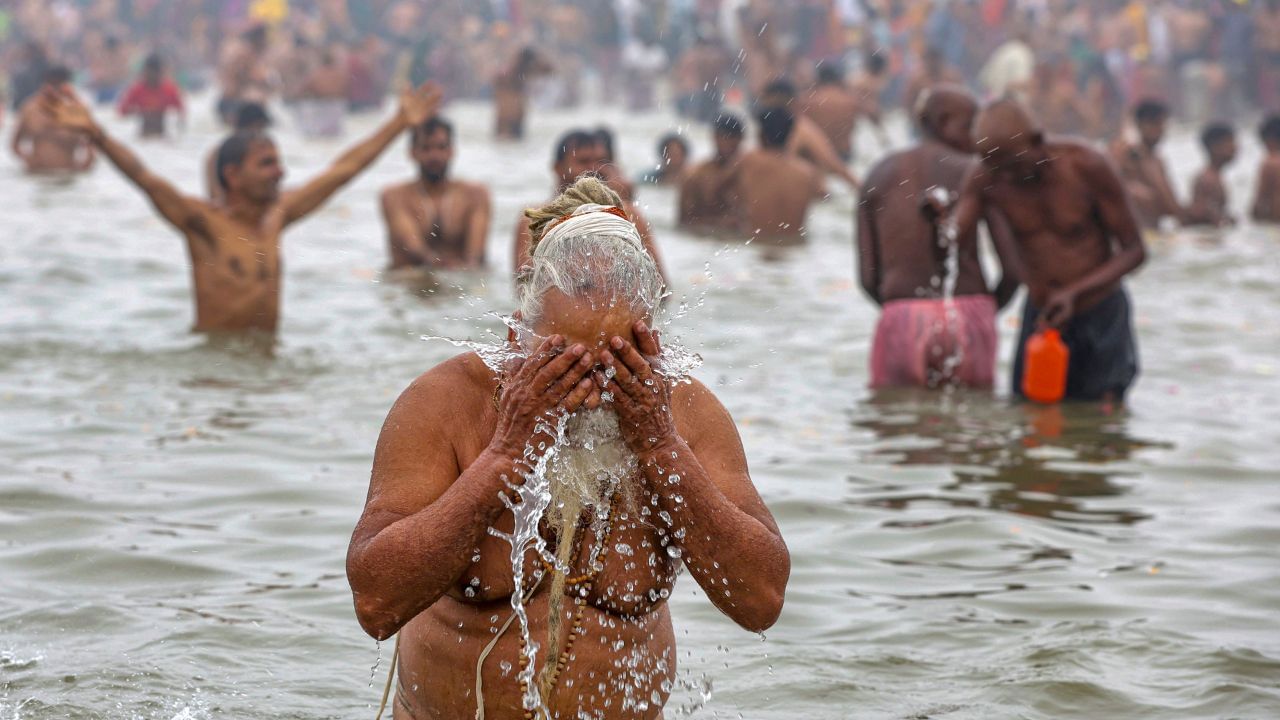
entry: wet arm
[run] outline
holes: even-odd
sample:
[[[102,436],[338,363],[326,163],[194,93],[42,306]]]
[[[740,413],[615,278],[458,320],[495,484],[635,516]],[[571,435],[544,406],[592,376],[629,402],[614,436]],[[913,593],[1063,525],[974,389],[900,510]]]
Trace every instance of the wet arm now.
[[[841,159],[827,136],[819,131],[805,132],[803,143],[806,153],[813,158],[814,162],[826,172],[841,177],[852,189],[857,189],[859,185],[856,179]],[[813,125],[806,128],[812,129]]]
[[[884,305],[879,291],[880,285],[880,273],[879,246],[874,219],[876,199],[870,189],[864,188],[860,198],[856,213],[856,252],[857,272],[860,284],[867,296],[879,305]]]
[[[95,147],[123,174],[146,194],[160,215],[181,231],[188,231],[200,216],[199,205],[181,194],[171,183],[147,169],[133,152],[124,145],[108,135],[96,123],[88,132],[91,153]]]
[[[1000,280],[991,291],[999,310],[1006,307],[1018,289],[1025,274],[1016,246],[1016,240],[1011,226],[1003,214],[994,208],[988,208],[983,217],[992,241],[992,245],[998,258],[1001,270]]]
[[[491,199],[487,189],[480,188],[475,191],[477,193],[476,204],[471,213],[468,221],[465,248],[466,255],[465,259],[468,267],[482,267],[485,263],[485,253],[491,218]]]
[[[385,149],[396,138],[408,127],[404,114],[398,111],[393,117],[384,123],[370,136],[345,152],[324,171],[301,187],[285,194],[281,201],[285,224],[296,222],[315,210],[372,163]]]
[[[390,242],[394,246],[400,248],[412,258],[416,264],[426,265],[430,264],[430,256],[417,225],[402,204],[397,202],[391,190],[382,192],[380,205]]]
[[[442,409],[450,395],[448,381],[423,378],[401,396],[387,417],[377,445],[367,502],[352,538],[347,557],[347,575],[353,593],[357,619],[368,634],[381,640],[391,636],[453,587],[472,563],[473,552],[504,509],[499,497],[505,488],[503,476],[515,478],[514,462],[508,454],[490,447],[459,475],[454,450],[446,430],[459,420]]]
[[[730,415],[710,392],[698,384],[691,402],[701,406],[698,435],[693,439],[694,448],[675,432],[640,459],[648,488],[655,494],[661,512],[654,521],[680,553],[684,563],[712,603],[740,626],[757,633],[773,625],[781,611],[790,568],[789,552],[773,519],[750,480],[740,438]]]
[[[1085,180],[1097,199],[1099,215],[1105,232],[1112,238],[1114,249],[1111,258],[1081,278],[1068,288],[1077,297],[1087,295],[1098,290],[1115,284],[1142,264],[1146,256],[1138,222],[1129,200],[1123,191],[1122,182],[1110,164],[1103,156],[1094,154],[1084,159],[1081,164]]]

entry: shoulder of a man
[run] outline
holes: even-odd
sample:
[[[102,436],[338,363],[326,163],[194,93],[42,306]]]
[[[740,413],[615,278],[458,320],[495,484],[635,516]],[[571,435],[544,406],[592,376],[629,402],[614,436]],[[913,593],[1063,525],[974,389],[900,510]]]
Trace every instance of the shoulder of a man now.
[[[714,435],[723,430],[726,424],[732,426],[733,422],[724,406],[712,390],[696,378],[689,377],[688,382],[682,382],[676,385],[672,393],[672,409],[679,428],[686,442],[693,446],[704,435]]]
[[[458,414],[468,411],[474,403],[483,372],[489,372],[475,353],[467,352],[453,357],[433,367],[415,378],[401,394],[397,405],[405,406],[418,416],[428,421],[439,420],[449,420]],[[441,425],[440,430],[447,434],[451,425]]]

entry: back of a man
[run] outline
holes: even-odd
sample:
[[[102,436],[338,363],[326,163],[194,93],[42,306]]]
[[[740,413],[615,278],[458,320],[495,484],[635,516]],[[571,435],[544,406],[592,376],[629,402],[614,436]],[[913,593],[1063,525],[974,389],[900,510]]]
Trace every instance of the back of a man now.
[[[904,386],[934,387],[955,383],[984,389],[993,386],[996,349],[995,311],[1009,300],[1018,284],[1007,272],[992,293],[983,274],[975,236],[969,236],[951,250],[941,241],[934,217],[922,211],[929,196],[940,191],[948,195],[958,192],[968,171],[976,164],[969,129],[978,106],[966,90],[943,86],[924,95],[919,120],[923,142],[882,159],[869,172],[857,209],[858,276],[865,293],[883,309],[871,351],[870,384],[873,388]],[[988,214],[986,219],[1003,266],[1007,264],[1008,238],[1000,219]]]
[[[758,117],[760,128],[760,147],[745,154],[738,164],[733,192],[739,200],[740,229],[752,237],[784,244],[803,241],[808,209],[813,201],[824,194],[821,172],[805,161],[787,152],[786,146],[795,121],[791,113],[784,108],[773,108],[761,112]]]
[[[821,129],[845,163],[851,162],[853,155],[853,135],[859,115],[860,103],[854,93],[844,84],[841,72],[834,64],[828,63],[818,67],[818,84],[804,97],[803,113]]]

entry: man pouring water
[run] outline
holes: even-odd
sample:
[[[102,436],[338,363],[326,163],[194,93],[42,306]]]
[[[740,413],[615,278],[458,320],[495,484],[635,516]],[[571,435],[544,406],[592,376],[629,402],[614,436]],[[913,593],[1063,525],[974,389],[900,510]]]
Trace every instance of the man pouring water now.
[[[616,194],[594,178],[585,176],[540,210],[528,211],[533,242],[529,261],[517,275],[518,303],[507,360],[466,353],[429,370],[406,389],[390,412],[378,441],[367,503],[349,546],[348,569],[358,620],[367,632],[380,640],[400,632],[394,718],[659,718],[676,676],[676,651],[667,598],[682,563],[713,604],[743,628],[759,632],[774,624],[781,610],[790,564],[785,543],[751,481],[737,430],[726,410],[705,386],[675,370],[650,327],[662,293],[661,275]]]

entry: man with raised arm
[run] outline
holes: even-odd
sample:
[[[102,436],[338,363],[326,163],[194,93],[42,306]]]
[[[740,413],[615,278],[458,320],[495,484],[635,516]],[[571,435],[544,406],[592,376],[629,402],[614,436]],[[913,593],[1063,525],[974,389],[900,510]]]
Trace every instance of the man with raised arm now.
[[[184,195],[169,182],[148,170],[132,151],[106,133],[68,87],[46,89],[42,101],[45,114],[60,127],[80,132],[151,200],[158,212],[186,238],[193,271],[197,332],[260,330],[271,333],[277,330],[281,289],[280,234],[289,226],[308,215],[373,162],[386,147],[406,129],[434,115],[442,100],[438,87],[429,84],[402,95],[398,111],[373,134],[341,155],[324,171],[297,189],[282,192],[279,187],[285,171],[272,138],[261,132],[239,132],[223,142],[217,153],[215,171],[226,197],[218,203]]]
[[[1019,277],[1028,289],[1012,377],[1013,393],[1021,396],[1026,341],[1039,327],[1057,327],[1070,351],[1066,399],[1120,402],[1138,373],[1137,343],[1133,335],[1131,304],[1122,280],[1146,260],[1138,221],[1119,176],[1105,156],[1082,141],[1045,135],[1017,100],[999,100],[986,107],[977,118],[973,132],[981,162],[966,177],[954,215],[946,224],[964,246],[989,208],[997,209],[1010,225]]]
[[[661,717],[676,670],[676,645],[667,598],[683,565],[715,607],[747,631],[760,632],[774,624],[781,611],[791,560],[776,523],[752,483],[735,422],[708,388],[667,365],[651,322],[662,295],[661,275],[616,194],[595,177],[585,177],[543,208],[527,211],[533,236],[530,261],[517,282],[518,330],[511,330],[510,349],[519,359],[492,368],[473,352],[460,355],[424,373],[405,390],[390,411],[378,441],[367,500],[348,549],[347,572],[358,620],[367,633],[381,640],[398,633],[394,717],[404,720],[432,718],[656,720]],[[516,530],[515,510],[526,519],[521,526],[546,545],[516,551],[498,534]],[[513,594],[523,609],[523,618],[513,612]]]

